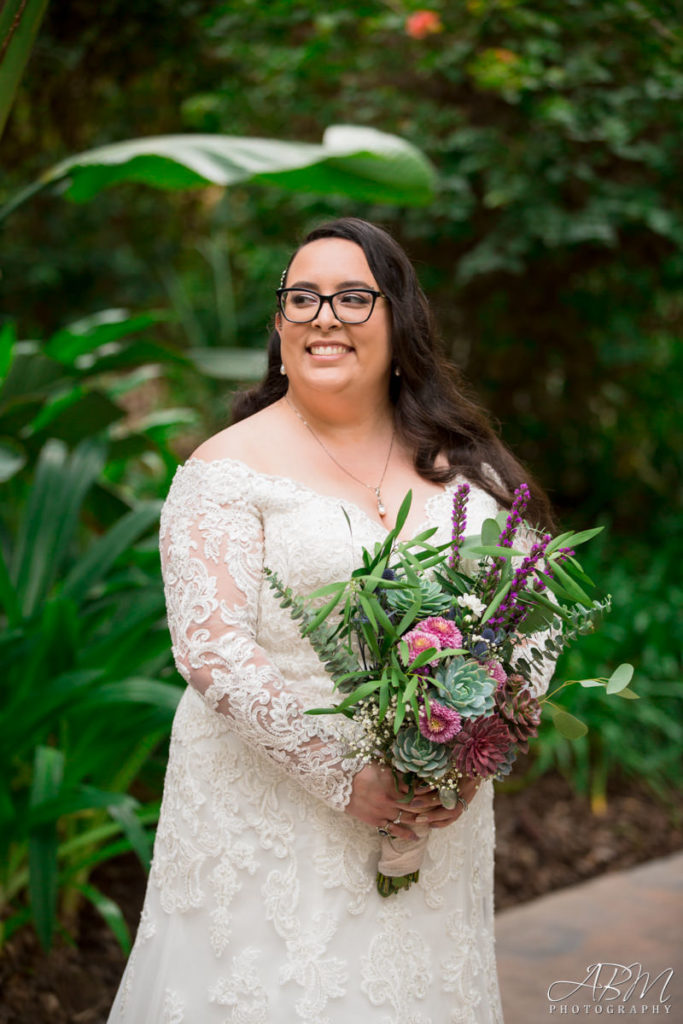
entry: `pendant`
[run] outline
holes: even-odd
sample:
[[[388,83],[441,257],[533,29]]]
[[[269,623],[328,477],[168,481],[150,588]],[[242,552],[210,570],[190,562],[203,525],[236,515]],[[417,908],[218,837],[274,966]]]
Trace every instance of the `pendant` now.
[[[381,496],[380,489],[378,486],[375,490],[377,501],[377,510],[380,517],[384,517],[386,514],[386,509],[384,505]]]

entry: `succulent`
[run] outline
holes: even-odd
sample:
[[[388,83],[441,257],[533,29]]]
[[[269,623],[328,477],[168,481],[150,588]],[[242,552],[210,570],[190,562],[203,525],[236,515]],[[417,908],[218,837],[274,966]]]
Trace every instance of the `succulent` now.
[[[540,705],[537,699],[531,695],[527,689],[519,689],[506,685],[496,692],[495,699],[500,716],[505,723],[513,740],[522,752],[528,752],[528,742],[529,738],[536,735],[540,721],[541,715]]]
[[[498,717],[482,717],[466,720],[460,732],[453,739],[453,758],[457,767],[462,773],[472,777],[488,778],[501,770],[506,765],[511,744],[511,737],[505,724]]]
[[[445,705],[456,710],[465,718],[475,718],[489,713],[494,708],[494,693],[497,683],[489,674],[485,667],[474,661],[454,658],[447,666],[442,664],[437,669],[433,677],[438,685],[438,700]]]
[[[422,604],[419,612],[420,618],[432,615],[440,615],[450,609],[453,604],[453,597],[443,592],[439,584],[433,580],[421,578],[418,586],[422,599]],[[407,611],[413,603],[416,591],[412,588],[392,589],[386,590],[386,597],[388,606],[401,614]]]
[[[414,726],[409,726],[399,732],[394,742],[392,751],[394,765],[400,772],[407,773],[412,772],[423,778],[433,777],[437,778],[444,774],[448,767],[449,761],[448,751],[444,744],[437,744],[422,736],[418,728]]]
[[[508,750],[504,761],[499,766],[495,774],[496,779],[500,779],[501,780],[510,774],[514,765],[518,752],[518,748],[513,744]]]

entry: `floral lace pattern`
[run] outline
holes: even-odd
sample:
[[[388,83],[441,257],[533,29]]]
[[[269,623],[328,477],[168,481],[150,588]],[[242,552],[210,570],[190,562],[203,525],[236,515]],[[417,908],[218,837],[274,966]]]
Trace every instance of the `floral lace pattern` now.
[[[318,659],[264,580],[263,567],[268,566],[299,594],[348,575],[365,547],[386,536],[384,527],[350,502],[320,494],[289,479],[264,475],[231,458],[208,463],[192,459],[178,470],[162,512],[160,538],[169,625],[176,665],[189,684],[176,712],[151,874],[140,931],[109,1020],[113,1024],[179,1024],[187,1019],[208,1024],[345,1024],[354,1018],[373,1024],[490,1024],[502,1021],[493,950],[492,868],[494,835],[491,784],[483,784],[470,809],[452,828],[432,832],[419,884],[387,901],[377,895],[374,882],[380,841],[374,829],[343,813],[359,763],[348,757],[349,725],[342,716],[306,716],[305,709],[330,703],[333,688]],[[424,525],[438,526],[437,541],[449,537],[452,487],[428,500]],[[468,511],[471,531],[497,510],[493,498],[473,486]]]

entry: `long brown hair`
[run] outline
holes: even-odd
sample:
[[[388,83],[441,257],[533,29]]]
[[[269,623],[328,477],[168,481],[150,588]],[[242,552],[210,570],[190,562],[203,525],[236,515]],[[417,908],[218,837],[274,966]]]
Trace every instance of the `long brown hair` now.
[[[397,435],[413,455],[416,472],[429,481],[446,483],[459,473],[482,487],[503,505],[509,507],[515,487],[526,481],[532,496],[526,515],[530,522],[552,528],[553,514],[546,494],[495,433],[489,416],[473,395],[461,372],[447,360],[438,343],[427,301],[411,263],[401,246],[382,228],[357,218],[344,218],[321,225],[306,236],[300,247],[321,238],[341,238],[360,245],[379,287],[389,301],[392,325],[392,363],[401,373],[390,377],[390,397],[393,404]],[[233,424],[279,400],[287,392],[288,381],[280,372],[280,337],[274,329],[268,341],[268,366],[263,380],[254,388],[234,395],[232,420]],[[435,465],[439,454],[446,455],[447,467]],[[297,249],[292,255],[282,279],[284,283]]]

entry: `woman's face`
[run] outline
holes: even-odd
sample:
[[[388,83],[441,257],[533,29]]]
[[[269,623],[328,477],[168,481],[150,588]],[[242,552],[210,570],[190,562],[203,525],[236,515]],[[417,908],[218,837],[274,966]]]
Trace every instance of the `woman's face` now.
[[[387,300],[379,297],[368,320],[360,324],[341,322],[336,316],[328,302],[323,303],[315,318],[306,324],[290,323],[278,311],[276,325],[281,341],[281,358],[293,390],[340,391],[356,392],[358,396],[375,402],[387,397],[391,362],[391,321]],[[364,288],[381,291],[370,269],[362,248],[354,242],[335,238],[323,238],[306,244],[296,254],[289,268],[285,286],[329,295],[345,289]]]

